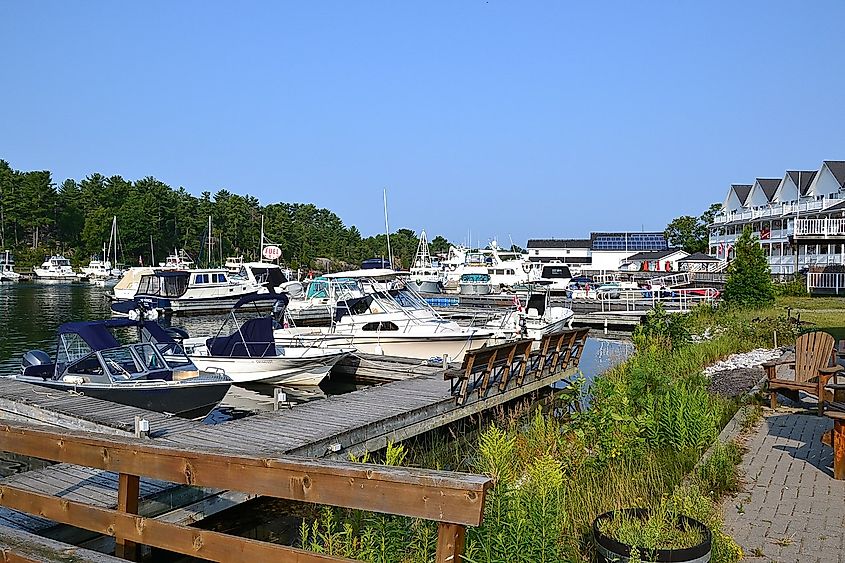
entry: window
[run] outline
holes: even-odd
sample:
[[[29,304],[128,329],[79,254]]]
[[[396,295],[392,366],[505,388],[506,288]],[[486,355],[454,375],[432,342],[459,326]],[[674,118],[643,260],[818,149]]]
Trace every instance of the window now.
[[[215,283],[227,283],[227,279],[225,274],[219,273],[214,273],[216,274],[212,274],[212,281]]]
[[[67,373],[86,375],[103,375],[104,371],[96,355],[91,355],[70,366]]]
[[[208,274],[196,274],[195,279],[196,280],[194,280],[196,284],[203,284],[208,283],[209,278]]]
[[[162,358],[151,344],[144,344],[135,347],[136,351],[141,358],[145,366],[149,370],[156,370],[165,369],[166,367]]]
[[[140,370],[129,348],[119,348],[117,349],[103,351],[101,354],[105,364],[109,371],[112,375],[124,378],[129,378],[134,374],[138,373]]]
[[[362,328],[363,331],[398,331],[398,326],[392,322],[388,321],[383,321],[381,322],[373,322],[365,324]]]

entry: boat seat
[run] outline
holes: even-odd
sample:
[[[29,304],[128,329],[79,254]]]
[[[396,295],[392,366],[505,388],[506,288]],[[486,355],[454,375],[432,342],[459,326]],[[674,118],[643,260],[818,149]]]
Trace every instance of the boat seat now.
[[[235,331],[230,336],[209,338],[205,342],[210,356],[225,357],[271,357],[276,355],[275,342],[273,334],[273,319],[268,316],[248,320],[241,326],[239,331]]]

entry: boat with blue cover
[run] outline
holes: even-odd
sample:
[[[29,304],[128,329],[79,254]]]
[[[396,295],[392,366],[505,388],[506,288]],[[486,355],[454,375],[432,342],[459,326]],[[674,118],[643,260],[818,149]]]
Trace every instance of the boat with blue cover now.
[[[177,342],[158,323],[135,316],[135,320],[127,318],[65,323],[57,330],[57,347],[54,361],[45,351],[33,350],[22,356],[22,374],[11,376],[12,379],[58,390],[68,391],[139,408],[191,418],[204,417],[215,408],[227,393],[232,383],[231,379],[222,372],[211,373],[202,371],[188,359]],[[132,339],[132,343],[122,344],[117,337]],[[132,338],[133,331],[138,338]]]

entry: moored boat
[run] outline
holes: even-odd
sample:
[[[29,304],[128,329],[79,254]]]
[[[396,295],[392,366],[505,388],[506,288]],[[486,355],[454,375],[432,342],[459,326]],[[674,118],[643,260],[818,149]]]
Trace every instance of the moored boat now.
[[[55,255],[46,259],[40,267],[34,268],[34,273],[38,279],[46,280],[67,281],[75,281],[83,277],[74,272],[68,259],[61,255]]]
[[[14,271],[14,260],[9,250],[6,250],[0,257],[0,281],[19,281],[21,277],[20,274]]]
[[[61,325],[57,332],[57,350],[54,362],[46,352],[34,349],[23,356],[21,374],[9,378],[53,389],[72,392],[139,408],[191,418],[203,417],[213,410],[226,394],[232,382],[225,374],[202,372],[184,355],[176,342],[155,322],[148,320],[110,319],[99,321],[72,322]],[[141,333],[137,343],[121,345],[112,331],[136,328]]]

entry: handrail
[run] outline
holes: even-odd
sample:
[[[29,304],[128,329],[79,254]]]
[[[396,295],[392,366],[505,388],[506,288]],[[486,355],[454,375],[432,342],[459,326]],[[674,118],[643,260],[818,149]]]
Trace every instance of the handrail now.
[[[0,428],[0,451],[119,473],[118,510],[111,510],[0,484],[0,505],[118,538],[118,552],[131,552],[135,542],[215,561],[244,560],[267,560],[328,561],[346,561],[297,549],[162,522],[137,516],[139,476],[186,485],[232,490],[258,495],[431,520],[439,523],[437,562],[460,561],[466,525],[477,526],[482,522],[486,494],[493,482],[485,476],[450,472],[292,457],[264,457],[228,453],[208,448],[187,448],[161,445],[149,440],[115,436],[106,437],[78,431],[56,430],[25,424],[2,424]]]

